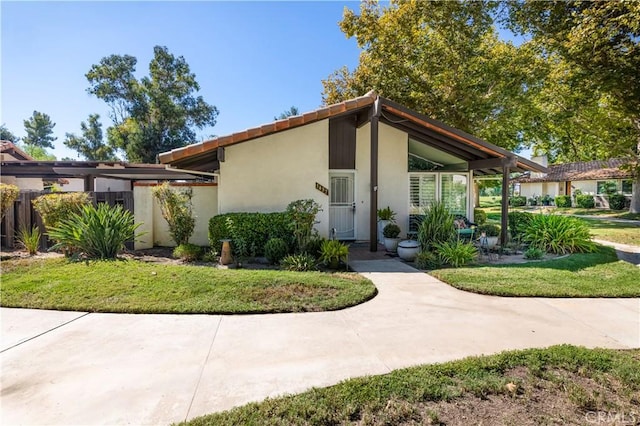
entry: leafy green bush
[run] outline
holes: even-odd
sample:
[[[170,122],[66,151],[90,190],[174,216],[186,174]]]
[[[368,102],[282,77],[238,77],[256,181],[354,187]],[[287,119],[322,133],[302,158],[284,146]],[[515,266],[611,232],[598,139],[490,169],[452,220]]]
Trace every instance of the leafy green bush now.
[[[315,235],[308,241],[304,248],[303,252],[312,256],[316,259],[320,259],[321,254],[322,243],[326,240],[318,235]]]
[[[302,254],[298,254],[285,256],[281,261],[280,264],[283,269],[290,271],[302,272],[307,271],[311,271],[316,269],[316,261],[314,257],[309,254],[304,253]]]
[[[537,214],[532,217],[530,222],[525,231],[524,240],[528,242],[531,247],[535,247],[550,253],[561,254],[579,252],[591,252],[596,249],[596,245],[591,241],[591,237],[589,229],[585,222],[575,217],[556,215],[547,215]]]
[[[395,219],[396,214],[390,207],[390,206],[385,207],[387,208],[379,209],[377,211],[377,215],[380,220],[385,220],[394,221]]]
[[[215,251],[216,250],[209,249],[203,254],[202,259],[205,262],[214,263],[218,261],[219,257],[219,252]]]
[[[177,246],[173,251],[173,257],[178,258],[186,262],[193,262],[199,260],[202,256],[202,248],[197,245],[189,243],[184,243]]]
[[[546,253],[542,250],[536,247],[529,247],[524,253],[524,258],[531,260],[539,260],[543,258],[545,254]]]
[[[554,201],[557,208],[558,207],[563,208],[567,208],[571,207],[571,196],[567,195],[559,195],[561,196],[556,196]]]
[[[312,238],[313,227],[316,222],[315,219],[318,212],[322,211],[320,205],[312,199],[305,199],[291,202],[287,207],[286,211],[290,217],[291,229],[296,241],[296,250],[300,252],[303,250],[307,243]]]
[[[485,211],[481,209],[474,209],[474,222],[479,225],[481,225],[485,223],[487,219],[487,215]]]
[[[173,240],[178,246],[187,244],[189,239],[193,233],[195,228],[195,218],[193,215],[192,203],[193,191],[191,187],[176,189],[171,188],[167,181],[161,185],[152,188],[152,194],[159,203],[162,215],[169,225],[169,232]]]
[[[576,203],[578,207],[582,208],[586,208],[586,209],[595,207],[595,201],[593,196],[589,195],[576,195]]]
[[[430,251],[435,244],[448,241],[455,239],[456,233],[454,225],[454,217],[445,206],[442,202],[436,202],[426,208],[424,212],[425,216],[418,228],[418,241],[421,245],[423,251]]]
[[[285,241],[280,238],[271,238],[266,242],[264,249],[265,256],[271,264],[277,264],[289,253],[289,248]]]
[[[397,238],[401,231],[400,227],[397,224],[393,223],[388,223],[383,230],[383,236],[386,238]]]
[[[525,206],[527,202],[527,198],[524,196],[513,196],[509,198],[509,205],[513,207],[518,207]]]
[[[22,245],[31,257],[36,254],[38,250],[40,244],[41,234],[39,228],[36,226],[34,226],[30,229],[23,226],[19,230],[17,239],[20,245]]]
[[[476,236],[479,236],[483,231],[487,237],[495,237],[500,235],[501,228],[497,225],[493,224],[482,224],[484,225],[479,225],[476,230]]]
[[[532,214],[524,212],[508,212],[508,226],[510,234],[512,239],[517,240],[521,240],[524,236],[525,231],[531,220],[533,216]]]
[[[623,194],[619,194],[615,193],[608,196],[609,206],[611,210],[624,210],[627,206],[627,199]]]
[[[428,251],[424,251],[419,253],[416,257],[414,263],[417,268],[423,270],[431,270],[438,269],[442,266],[442,262],[439,256],[434,252]]]
[[[102,203],[96,207],[91,204],[83,206],[81,213],[72,213],[69,218],[61,220],[57,226],[49,228],[49,237],[57,242],[51,249],[67,249],[91,259],[114,259],[123,248],[126,241],[133,240],[139,236],[135,231],[141,224],[134,224],[133,215],[119,205],[112,207],[106,204]]]
[[[50,227],[57,227],[62,220],[70,218],[74,213],[78,214],[82,212],[84,207],[90,204],[91,201],[87,193],[81,192],[75,192],[73,193],[59,193],[42,195],[32,201],[34,209],[40,214],[48,232]]]
[[[20,191],[18,187],[14,185],[8,184],[0,183],[0,219],[1,221],[5,214],[19,196]]]
[[[320,261],[332,269],[337,269],[340,262],[345,262],[348,255],[348,246],[341,242],[337,240],[326,240],[322,243]]]
[[[264,246],[270,238],[282,238],[290,247],[295,244],[291,229],[291,222],[290,215],[284,211],[275,213],[230,213],[214,216],[209,221],[209,230],[208,234],[210,246],[213,250],[220,252],[222,246],[221,239],[232,239],[232,245],[237,253],[239,246],[242,256],[264,256]]]
[[[477,248],[473,244],[464,242],[460,240],[456,240],[454,241],[448,241],[435,244],[435,249],[443,264],[449,265],[455,267],[459,267],[474,261],[478,254]]]

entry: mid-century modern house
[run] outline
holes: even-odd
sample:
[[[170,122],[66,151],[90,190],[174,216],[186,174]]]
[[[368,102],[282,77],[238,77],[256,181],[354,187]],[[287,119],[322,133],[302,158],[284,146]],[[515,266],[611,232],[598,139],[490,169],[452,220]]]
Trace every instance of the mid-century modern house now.
[[[512,180],[520,186],[519,194],[528,198],[547,195],[554,197],[560,195],[573,195],[577,189],[584,194],[594,195],[597,207],[608,207],[607,194],[615,191],[631,198],[633,179],[631,170],[622,167],[629,161],[622,158],[613,158],[615,159],[567,163],[548,166],[548,173],[532,172]],[[545,156],[532,158],[532,160],[546,167],[548,162]]]
[[[503,174],[507,180],[510,172],[547,172],[543,166],[384,98],[372,91],[363,96],[271,123],[173,150],[160,155],[160,161],[174,168],[213,172],[218,176],[217,213],[283,211],[290,202],[299,199],[313,199],[324,208],[318,215],[316,229],[325,237],[334,236],[342,240],[369,241],[371,250],[376,250],[377,209],[389,206],[397,213],[396,220],[405,235],[408,230],[410,214],[417,214],[435,200],[442,200],[452,212],[473,218],[472,183],[474,176]]]

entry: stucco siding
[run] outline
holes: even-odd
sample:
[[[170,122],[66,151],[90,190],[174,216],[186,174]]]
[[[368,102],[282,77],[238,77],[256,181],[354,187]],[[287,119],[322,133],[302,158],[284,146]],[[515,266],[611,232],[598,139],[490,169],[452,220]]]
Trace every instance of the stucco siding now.
[[[329,188],[328,151],[328,120],[323,120],[318,122],[270,135],[254,140],[225,148],[225,161],[220,163],[219,209],[220,213],[237,212],[268,212],[283,211],[291,201],[311,198],[321,205],[323,211],[316,216],[319,222],[316,227],[322,236],[328,236],[328,221],[329,197],[314,188],[317,183]]]
[[[379,127],[378,196],[378,207],[383,208],[389,205],[396,214],[396,221],[402,230],[400,236],[404,237],[408,231],[409,189],[408,166],[408,134],[384,124],[380,123]]]
[[[356,187],[355,191],[356,203],[356,240],[360,240],[364,241],[369,240],[370,206],[370,138],[371,130],[370,123],[367,124],[358,129],[356,135]]]

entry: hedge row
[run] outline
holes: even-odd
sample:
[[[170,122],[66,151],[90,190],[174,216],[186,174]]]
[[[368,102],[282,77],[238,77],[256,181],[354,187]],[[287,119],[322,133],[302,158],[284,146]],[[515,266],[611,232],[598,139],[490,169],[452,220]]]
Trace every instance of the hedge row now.
[[[285,212],[278,212],[274,213],[230,213],[214,216],[209,221],[209,241],[211,248],[221,252],[221,239],[231,239],[234,253],[241,256],[263,256],[266,243],[271,238],[279,238],[285,241],[289,247],[293,247],[294,242],[291,227],[291,216]]]

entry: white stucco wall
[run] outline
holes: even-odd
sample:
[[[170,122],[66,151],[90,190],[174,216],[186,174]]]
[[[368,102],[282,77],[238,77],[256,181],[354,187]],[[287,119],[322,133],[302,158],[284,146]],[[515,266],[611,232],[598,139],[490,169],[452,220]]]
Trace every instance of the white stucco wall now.
[[[96,192],[116,192],[131,191],[132,184],[130,180],[126,179],[117,179],[103,178],[99,177],[95,179],[94,187]]]
[[[370,135],[371,125],[368,123],[356,130],[356,186],[355,190],[356,204],[356,216],[355,220],[356,232],[356,240],[369,241],[370,207]]]
[[[153,198],[151,190],[153,185],[145,184],[135,184],[134,189],[134,212],[135,222],[144,224],[138,229],[146,234],[141,237],[141,241],[135,243],[135,249],[142,249],[157,246],[171,247],[176,246],[169,234],[168,224],[162,215],[158,202]],[[211,184],[176,184],[176,188],[191,186],[193,190],[193,209],[196,220],[194,233],[188,242],[202,246],[208,246],[208,223],[210,218],[218,213],[218,186]]]
[[[541,182],[535,182],[533,183],[521,183],[520,188],[520,195],[529,198],[535,196],[540,196],[545,194],[542,193],[543,189]]]
[[[289,203],[295,200],[313,198],[324,210],[317,215],[318,223],[316,227],[320,234],[327,237],[329,232],[328,225],[329,197],[315,189],[316,182],[328,188],[329,184],[328,159],[328,120],[321,121],[235,145],[225,147],[225,161],[220,163],[219,196],[219,213],[240,212],[269,212],[284,211]]]
[[[7,184],[11,184],[16,186],[22,191],[41,191],[44,189],[43,182],[41,178],[17,178],[14,176],[6,176],[2,175],[0,178],[0,182]]]
[[[572,189],[572,194],[577,190],[581,190],[583,194],[596,195],[597,189],[597,181],[593,180],[588,181],[571,181]]]

